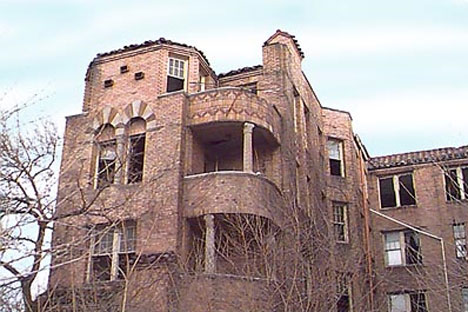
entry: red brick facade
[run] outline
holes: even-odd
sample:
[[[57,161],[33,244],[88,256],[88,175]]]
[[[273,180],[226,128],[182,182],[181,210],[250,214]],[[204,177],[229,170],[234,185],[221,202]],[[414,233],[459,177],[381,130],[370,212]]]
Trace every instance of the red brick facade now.
[[[61,220],[55,223],[53,245],[58,252],[53,258],[49,287],[55,304],[49,304],[50,310],[105,310],[104,306],[129,311],[388,311],[388,294],[416,290],[426,290],[431,311],[447,309],[442,277],[425,263],[437,288],[429,296],[429,286],[422,287],[406,267],[385,268],[382,232],[400,230],[401,226],[376,215],[374,210],[425,229],[450,241],[452,219],[464,223],[464,212],[460,204],[446,203],[442,170],[431,163],[383,166],[385,159],[370,159],[359,139],[352,131],[351,116],[345,112],[322,107],[301,69],[303,54],[294,36],[278,31],[263,44],[263,64],[216,75],[201,51],[191,46],[161,39],[98,55],[88,68],[82,114],[68,117],[62,159],[57,208]],[[401,171],[414,171],[417,205],[380,211],[377,177]],[[440,266],[440,243],[422,239],[423,258],[434,259],[434,265]],[[447,247],[450,283],[461,283],[465,280],[453,274],[459,267],[453,264],[453,248]],[[135,183],[130,179],[136,168],[140,168]],[[453,300],[462,300],[452,285]],[[406,279],[405,286],[398,279]]]

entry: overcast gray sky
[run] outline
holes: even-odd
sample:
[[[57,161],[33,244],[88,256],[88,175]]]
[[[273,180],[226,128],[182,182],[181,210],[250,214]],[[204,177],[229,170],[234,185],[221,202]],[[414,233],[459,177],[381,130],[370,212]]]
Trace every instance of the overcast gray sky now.
[[[64,116],[79,113],[81,108],[86,68],[96,53],[109,51],[126,45],[164,37],[171,40],[194,45],[205,53],[215,71],[219,73],[246,66],[261,64],[261,47],[264,41],[279,28],[296,36],[305,54],[303,68],[323,105],[349,111],[354,119],[354,129],[361,136],[371,155],[378,155],[467,144],[468,114],[468,0],[403,0],[383,1],[375,0],[243,1],[130,1],[52,0],[46,1],[0,0],[0,106],[23,102],[37,94],[41,100],[29,113],[39,116],[50,116],[63,128]]]

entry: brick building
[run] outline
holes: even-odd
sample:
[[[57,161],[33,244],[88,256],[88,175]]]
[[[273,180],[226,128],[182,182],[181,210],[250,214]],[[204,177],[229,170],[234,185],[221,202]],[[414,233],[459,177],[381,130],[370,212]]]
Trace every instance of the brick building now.
[[[263,64],[216,75],[202,51],[194,47],[162,39],[97,55],[88,68],[82,113],[67,118],[58,195],[58,220],[54,226],[53,246],[55,250],[49,284],[49,310],[210,311],[382,311],[405,304],[410,312],[415,303],[446,309],[447,296],[444,272],[448,272],[450,294],[454,301],[461,302],[462,271],[466,254],[463,210],[458,202],[467,198],[459,183],[467,180],[467,169],[460,165],[467,158],[466,149],[370,158],[360,140],[353,132],[350,113],[322,107],[300,66],[304,55],[294,36],[278,30],[263,44]],[[446,242],[446,271],[441,260],[439,234]],[[458,254],[447,247],[454,244],[452,231],[457,234]],[[423,284],[423,267],[433,284]],[[446,201],[445,188],[457,201]],[[418,181],[432,181],[423,188]],[[429,266],[429,257],[438,270]],[[452,178],[444,181],[444,171]],[[409,264],[415,271],[408,275]]]

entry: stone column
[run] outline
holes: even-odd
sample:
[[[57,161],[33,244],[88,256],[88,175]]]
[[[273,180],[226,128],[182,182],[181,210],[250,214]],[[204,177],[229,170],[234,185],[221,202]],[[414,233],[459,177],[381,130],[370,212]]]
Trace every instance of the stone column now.
[[[254,124],[246,122],[243,126],[243,171],[246,172],[253,172],[253,129],[255,126]]]
[[[214,218],[213,214],[208,214],[204,216],[205,226],[205,262],[204,260],[205,268],[205,273],[215,273],[215,235],[214,222]]]
[[[123,126],[122,128],[118,127],[117,129],[116,127],[116,152],[117,160],[116,158],[115,168],[114,183],[117,184],[124,184],[127,182],[123,180],[125,176],[124,171],[127,155],[126,156],[125,145],[126,141],[125,139],[124,130]]]

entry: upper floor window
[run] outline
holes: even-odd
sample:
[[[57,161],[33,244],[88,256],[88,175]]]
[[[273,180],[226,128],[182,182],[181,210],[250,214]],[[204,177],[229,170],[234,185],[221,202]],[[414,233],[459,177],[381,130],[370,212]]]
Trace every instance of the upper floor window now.
[[[396,294],[391,294],[388,296],[389,300],[389,312],[428,312],[426,301],[426,293],[418,291],[420,292],[412,292]]]
[[[462,311],[464,312],[468,312],[468,289],[467,287],[463,287],[462,290]]]
[[[344,177],[345,175],[343,156],[343,141],[336,139],[328,139],[327,143],[329,160],[329,169],[331,175]]]
[[[384,234],[385,251],[385,260],[386,266],[407,265],[418,264],[422,264],[422,256],[420,246],[420,242],[419,235],[412,231],[397,231],[393,232],[389,232]]]
[[[461,167],[451,168],[445,171],[445,178],[446,198],[448,201],[457,200],[461,200],[468,199],[468,166],[466,167]]]
[[[334,202],[333,205],[333,226],[334,230],[335,238],[337,242],[348,242],[348,220],[347,207],[344,203],[340,203]]]
[[[184,60],[172,57],[169,57],[168,64],[167,87],[167,92],[172,92],[185,89],[186,65],[186,61]]]
[[[456,257],[459,258],[464,258],[464,260],[467,256],[466,237],[466,233],[465,224],[463,223],[453,224],[453,229],[454,239],[456,250]]]
[[[93,240],[90,264],[90,277],[94,280],[99,280],[104,281],[124,278],[129,269],[129,258],[135,253],[136,233],[136,226],[134,221],[127,221],[117,225],[97,225],[93,230]]]
[[[406,174],[395,175],[388,177],[379,178],[380,202],[382,208],[393,207],[398,207],[408,205],[412,205],[416,204],[415,193],[413,182],[413,177],[412,173],[404,173]]]
[[[128,152],[127,175],[127,182],[128,184],[141,182],[143,180],[144,164],[146,133],[145,135],[146,127],[146,123],[144,119],[138,117],[130,119],[129,132]]]
[[[97,148],[96,171],[96,180],[95,184],[97,188],[101,188],[114,183],[114,178],[117,167],[116,140],[114,135],[115,131],[114,127],[109,124],[105,124],[100,130],[97,137]]]

